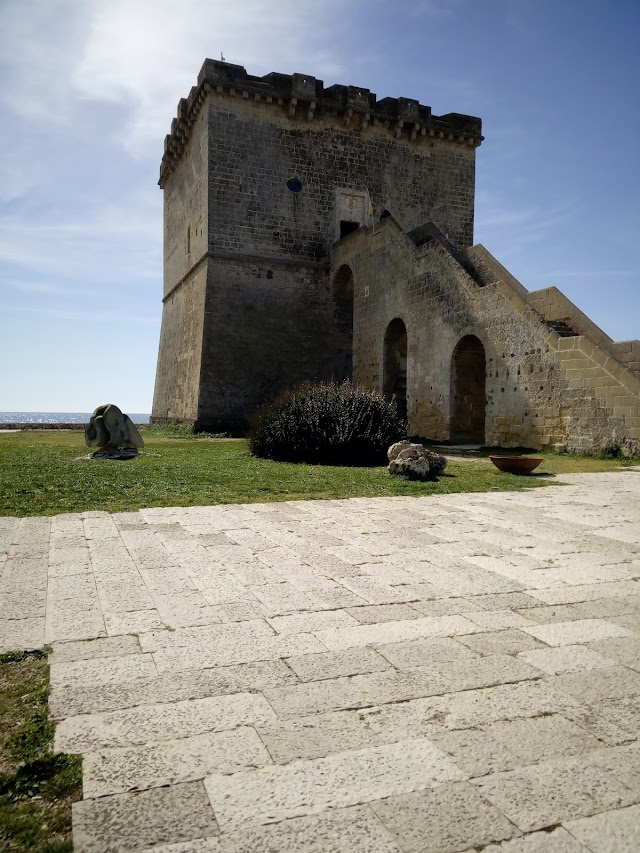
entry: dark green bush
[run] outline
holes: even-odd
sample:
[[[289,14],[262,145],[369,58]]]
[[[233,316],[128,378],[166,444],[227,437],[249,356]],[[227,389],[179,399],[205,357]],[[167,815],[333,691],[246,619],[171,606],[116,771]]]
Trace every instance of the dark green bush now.
[[[616,459],[622,457],[622,449],[620,444],[614,441],[604,444],[600,449],[598,455],[600,459]]]
[[[386,462],[386,452],[389,446],[406,435],[406,424],[398,416],[395,401],[390,403],[375,392],[356,387],[348,382],[341,383],[304,384],[262,414],[250,439],[251,453],[256,456],[281,461],[336,465],[376,465]]]

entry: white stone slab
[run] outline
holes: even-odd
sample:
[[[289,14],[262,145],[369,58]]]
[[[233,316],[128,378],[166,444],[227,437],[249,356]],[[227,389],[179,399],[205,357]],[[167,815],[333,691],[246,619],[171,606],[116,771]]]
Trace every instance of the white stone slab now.
[[[103,749],[83,755],[83,795],[85,799],[136,790],[141,790],[197,780],[214,773],[232,773],[246,769],[262,767],[273,762],[254,728],[241,727],[233,730],[205,734],[134,747]]]
[[[567,830],[592,853],[636,853],[640,848],[640,805],[633,805],[626,808],[613,811],[608,811],[594,816],[567,821],[565,825]]]
[[[329,808],[339,808],[411,791],[419,790],[445,782],[464,779],[464,775],[443,753],[427,740],[417,740],[410,743],[381,746],[310,761],[297,761],[287,765],[242,772],[230,776],[216,775],[205,779],[205,786],[221,829],[226,832],[253,826],[321,812]]]
[[[241,726],[266,725],[276,721],[275,713],[263,695],[248,693],[237,694],[154,705],[145,705],[129,709],[67,718],[57,726],[55,736],[56,751],[77,752],[93,751],[100,748],[132,746],[157,741],[169,740],[237,728]]]
[[[228,834],[224,838],[224,853],[265,853],[272,851],[279,853],[358,853],[401,853],[391,834],[383,826],[368,806],[356,806],[288,820],[275,824],[266,825]]]
[[[572,645],[578,643],[586,643],[611,637],[620,637],[633,636],[632,632],[614,623],[596,619],[587,619],[561,623],[556,623],[523,628],[519,629],[552,646]]]
[[[316,636],[330,649],[335,650],[358,646],[391,643],[433,636],[453,636],[478,632],[482,629],[461,615],[436,617],[425,617],[397,622],[387,622],[383,624],[365,625],[349,628],[332,629],[314,632]]]

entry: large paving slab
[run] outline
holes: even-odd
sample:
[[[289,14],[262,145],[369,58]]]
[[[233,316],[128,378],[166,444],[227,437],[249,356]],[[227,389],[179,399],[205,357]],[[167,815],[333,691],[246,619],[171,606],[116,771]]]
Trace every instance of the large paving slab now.
[[[51,646],[51,711],[57,722],[55,748],[84,755],[84,799],[73,807],[75,853],[427,853],[625,853],[640,846],[640,470],[611,473],[565,477],[562,487],[517,492],[153,509],[129,513],[96,512],[29,519],[0,518],[0,651]]]

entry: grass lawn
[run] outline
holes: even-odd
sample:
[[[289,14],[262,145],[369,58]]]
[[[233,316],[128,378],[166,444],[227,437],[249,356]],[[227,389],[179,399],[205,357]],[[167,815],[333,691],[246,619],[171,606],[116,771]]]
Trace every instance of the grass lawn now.
[[[389,476],[385,467],[353,468],[278,463],[251,457],[244,441],[169,437],[146,430],[144,434],[146,444],[142,457],[127,461],[89,461],[82,431],[44,430],[0,434],[0,515],[29,516],[93,510],[126,511],[155,506],[184,506],[285,500],[343,498],[361,496],[423,495],[462,492],[530,488],[552,483],[552,477],[521,477],[498,472],[486,458],[470,460],[451,460],[444,476],[435,482],[412,482]],[[603,460],[547,454],[539,472],[550,474],[563,472],[616,470],[622,463],[617,460]]]
[[[27,850],[42,853],[70,853],[73,848],[71,837],[71,804],[81,798],[81,760],[79,756],[52,753],[54,725],[48,718],[49,671],[45,652],[17,652],[0,655],[0,849],[5,853],[22,853]]]

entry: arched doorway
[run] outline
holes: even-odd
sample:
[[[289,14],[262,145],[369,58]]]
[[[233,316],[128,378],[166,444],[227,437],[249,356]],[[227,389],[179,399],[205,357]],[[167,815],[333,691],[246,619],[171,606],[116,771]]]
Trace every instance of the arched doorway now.
[[[451,369],[451,406],[450,437],[452,441],[463,443],[485,443],[486,379],[486,359],[483,344],[475,335],[467,335],[460,340],[453,351]]]
[[[354,286],[353,274],[349,266],[343,264],[335,274],[332,284],[332,294],[334,313],[334,324],[337,335],[337,344],[335,350],[335,377],[338,381],[351,380],[353,371],[353,308]]]
[[[395,396],[398,412],[402,419],[407,420],[407,334],[404,322],[400,318],[396,318],[388,324],[384,339],[383,386],[383,393],[388,400]]]

